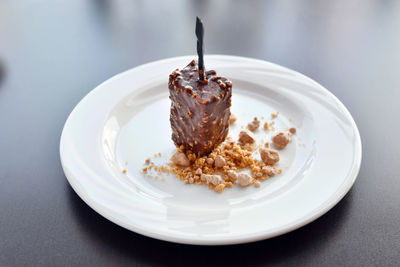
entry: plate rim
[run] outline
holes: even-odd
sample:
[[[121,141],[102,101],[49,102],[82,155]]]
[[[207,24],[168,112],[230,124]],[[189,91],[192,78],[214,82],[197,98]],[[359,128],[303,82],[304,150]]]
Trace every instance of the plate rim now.
[[[300,222],[291,223],[275,228],[271,231],[255,233],[244,237],[235,237],[232,239],[227,239],[221,238],[220,240],[204,239],[187,238],[180,236],[163,235],[162,233],[151,232],[146,229],[126,224],[121,220],[110,215],[85,194],[78,185],[78,181],[66,168],[62,153],[63,138],[64,132],[68,125],[69,120],[76,110],[79,105],[98,88],[104,84],[125,74],[133,70],[158,64],[168,61],[181,60],[195,57],[195,55],[182,56],[167,58],[142,64],[114,75],[98,85],[84,96],[75,106],[69,115],[63,127],[60,138],[59,151],[62,168],[69,183],[79,197],[90,207],[99,214],[110,221],[130,231],[153,238],[165,241],[184,244],[201,245],[222,245],[239,244],[259,241],[275,237],[298,229],[314,221],[325,214],[341,201],[345,195],[349,192],[356,180],[360,170],[362,159],[362,144],[360,134],[357,126],[351,114],[344,104],[331,92],[326,88],[311,78],[299,72],[271,62],[254,58],[228,55],[215,54],[211,55],[207,55],[206,58],[223,59],[232,59],[250,61],[254,61],[265,64],[266,63],[289,71],[297,75],[301,78],[317,84],[320,90],[323,90],[328,96],[332,97],[345,113],[350,121],[355,134],[356,142],[352,167],[353,171],[348,173],[348,177],[337,189],[330,197],[323,202],[312,212],[301,217]]]

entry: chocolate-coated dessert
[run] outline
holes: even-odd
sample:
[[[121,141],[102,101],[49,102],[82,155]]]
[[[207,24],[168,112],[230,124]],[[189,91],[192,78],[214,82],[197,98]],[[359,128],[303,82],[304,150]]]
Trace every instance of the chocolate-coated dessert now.
[[[232,90],[232,83],[224,77],[217,76],[214,70],[204,71],[204,80],[199,79],[199,72],[197,63],[194,59],[186,67],[181,70],[176,69],[169,77],[169,88],[171,103],[170,119],[172,131],[172,139],[177,147],[183,145],[185,150],[189,150],[201,157],[209,153],[222,142],[224,141],[228,133]]]

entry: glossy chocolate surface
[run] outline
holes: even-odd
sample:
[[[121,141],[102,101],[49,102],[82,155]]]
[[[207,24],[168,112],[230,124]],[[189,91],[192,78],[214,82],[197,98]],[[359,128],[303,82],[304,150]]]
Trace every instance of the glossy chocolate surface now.
[[[196,154],[202,156],[208,154],[217,146],[224,141],[228,133],[232,90],[232,83],[224,77],[217,76],[214,70],[205,71],[205,81],[199,81],[197,62],[193,60],[182,70],[175,70],[169,77],[169,87],[171,103],[171,108],[170,119],[172,130],[172,139],[177,147],[183,145],[186,150],[190,150]]]

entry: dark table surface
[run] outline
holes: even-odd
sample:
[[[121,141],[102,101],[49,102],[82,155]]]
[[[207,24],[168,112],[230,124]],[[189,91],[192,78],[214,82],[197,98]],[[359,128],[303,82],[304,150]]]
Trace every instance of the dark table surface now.
[[[2,67],[0,89],[0,266],[59,266],[66,265],[99,266],[146,265],[218,265],[235,263],[244,266],[269,264],[280,265],[335,266],[400,265],[400,128],[399,124],[400,70],[400,1],[127,1],[88,0],[64,1],[37,0],[17,1],[0,1],[0,59]],[[352,189],[336,207],[314,222],[298,230],[276,238],[250,244],[219,247],[205,247],[182,245],[155,240],[126,230],[108,221],[88,207],[74,192],[67,182],[60,164],[58,146],[63,125],[70,112],[80,99],[101,82],[122,71],[153,60],[195,53],[194,19],[197,14],[202,18],[206,27],[205,49],[207,54],[231,54],[268,60],[296,70],[318,81],[330,90],[348,107],[360,130],[363,146],[363,161],[358,178]]]

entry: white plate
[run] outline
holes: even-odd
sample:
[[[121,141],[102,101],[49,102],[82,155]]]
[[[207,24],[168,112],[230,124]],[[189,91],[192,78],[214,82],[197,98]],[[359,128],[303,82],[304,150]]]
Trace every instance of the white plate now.
[[[352,186],[357,176],[361,161],[361,141],[356,125],[346,108],[334,95],[314,81],[294,71],[268,62],[240,57],[214,55],[205,57],[206,68],[217,70],[218,74],[233,80],[232,110],[239,118],[235,126],[231,128],[230,134],[235,140],[241,125],[246,125],[255,115],[269,120],[272,112],[280,112],[274,123],[278,131],[293,126],[297,128],[297,133],[287,148],[281,153],[283,173],[264,181],[261,188],[250,187],[244,188],[235,187],[218,194],[204,186],[186,185],[175,177],[166,177],[165,181],[144,177],[140,172],[147,157],[159,152],[163,155],[158,161],[166,161],[175,148],[170,138],[168,86],[168,75],[176,68],[183,68],[194,56],[167,59],[143,65],[120,74],[104,82],[84,97],[71,113],[64,127],[60,144],[61,162],[68,181],[80,197],[91,207],[104,217],[121,226],[138,233],[155,238],[179,243],[216,245],[242,243],[270,238],[296,229],[318,218],[339,202]],[[269,140],[271,134],[259,129],[258,139]],[[124,175],[122,169],[128,169]]]

